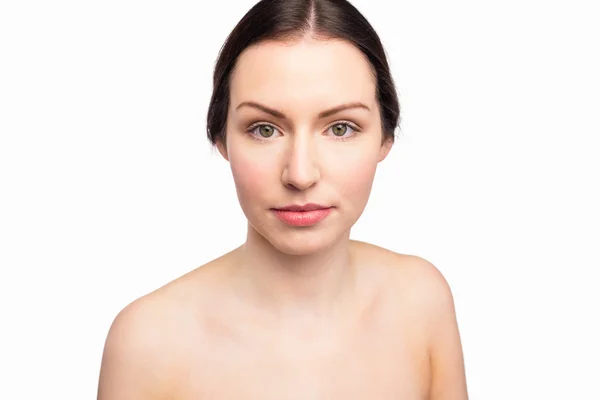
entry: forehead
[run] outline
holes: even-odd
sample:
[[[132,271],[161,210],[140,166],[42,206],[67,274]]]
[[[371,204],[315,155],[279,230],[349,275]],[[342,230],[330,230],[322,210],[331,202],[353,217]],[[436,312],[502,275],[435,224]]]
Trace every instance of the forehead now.
[[[291,43],[270,41],[251,46],[240,55],[231,79],[230,94],[232,104],[252,100],[279,106],[280,108],[310,106],[314,108],[324,108],[344,102],[361,101],[371,107],[375,102],[375,78],[369,63],[361,52],[352,44],[339,40],[303,40]]]

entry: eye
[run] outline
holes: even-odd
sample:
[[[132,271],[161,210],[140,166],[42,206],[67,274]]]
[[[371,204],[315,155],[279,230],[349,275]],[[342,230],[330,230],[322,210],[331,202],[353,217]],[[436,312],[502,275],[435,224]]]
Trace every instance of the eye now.
[[[349,139],[353,137],[360,130],[355,126],[348,122],[338,122],[329,128],[335,137],[341,140]]]
[[[327,130],[332,132],[336,140],[348,140],[354,137],[361,130],[352,123],[345,121],[337,122]],[[270,124],[264,123],[255,123],[248,128],[247,131],[253,139],[265,141],[277,136],[276,132],[279,133],[279,130]]]
[[[259,123],[250,126],[247,131],[254,139],[261,140],[265,140],[269,139],[274,136],[276,136],[274,132],[278,132],[277,128],[269,124]]]

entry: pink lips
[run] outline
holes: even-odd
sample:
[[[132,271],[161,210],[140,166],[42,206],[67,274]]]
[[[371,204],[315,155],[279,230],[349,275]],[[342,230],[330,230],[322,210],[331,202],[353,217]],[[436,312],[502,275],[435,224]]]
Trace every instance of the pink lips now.
[[[293,226],[308,226],[313,225],[327,217],[331,211],[332,207],[328,207],[310,203],[302,206],[298,205],[291,205],[280,208],[274,209],[273,210],[276,216],[284,222]]]

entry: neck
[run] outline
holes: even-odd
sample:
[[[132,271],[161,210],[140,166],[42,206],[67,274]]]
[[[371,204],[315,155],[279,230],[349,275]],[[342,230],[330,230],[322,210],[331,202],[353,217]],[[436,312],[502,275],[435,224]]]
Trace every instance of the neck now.
[[[301,255],[292,255],[281,252],[251,227],[249,225],[247,240],[237,251],[238,255],[237,260],[236,279],[239,283],[240,296],[245,300],[257,305],[260,309],[268,312],[279,318],[292,319],[329,319],[342,310],[341,306],[347,304],[355,288],[355,273],[349,232],[330,246],[313,253]]]

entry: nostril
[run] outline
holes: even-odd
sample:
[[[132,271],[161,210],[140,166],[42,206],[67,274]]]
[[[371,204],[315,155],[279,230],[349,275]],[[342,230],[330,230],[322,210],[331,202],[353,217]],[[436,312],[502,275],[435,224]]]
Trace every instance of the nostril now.
[[[298,191],[306,190],[312,187],[316,184],[316,181],[312,180],[311,181],[299,182],[298,181],[292,182],[285,182],[284,184],[287,188],[291,190]]]
[[[289,165],[283,170],[282,177],[282,183],[290,189],[297,190],[305,190],[315,185],[320,179],[320,172],[316,165],[306,165],[302,166],[296,165]]]

